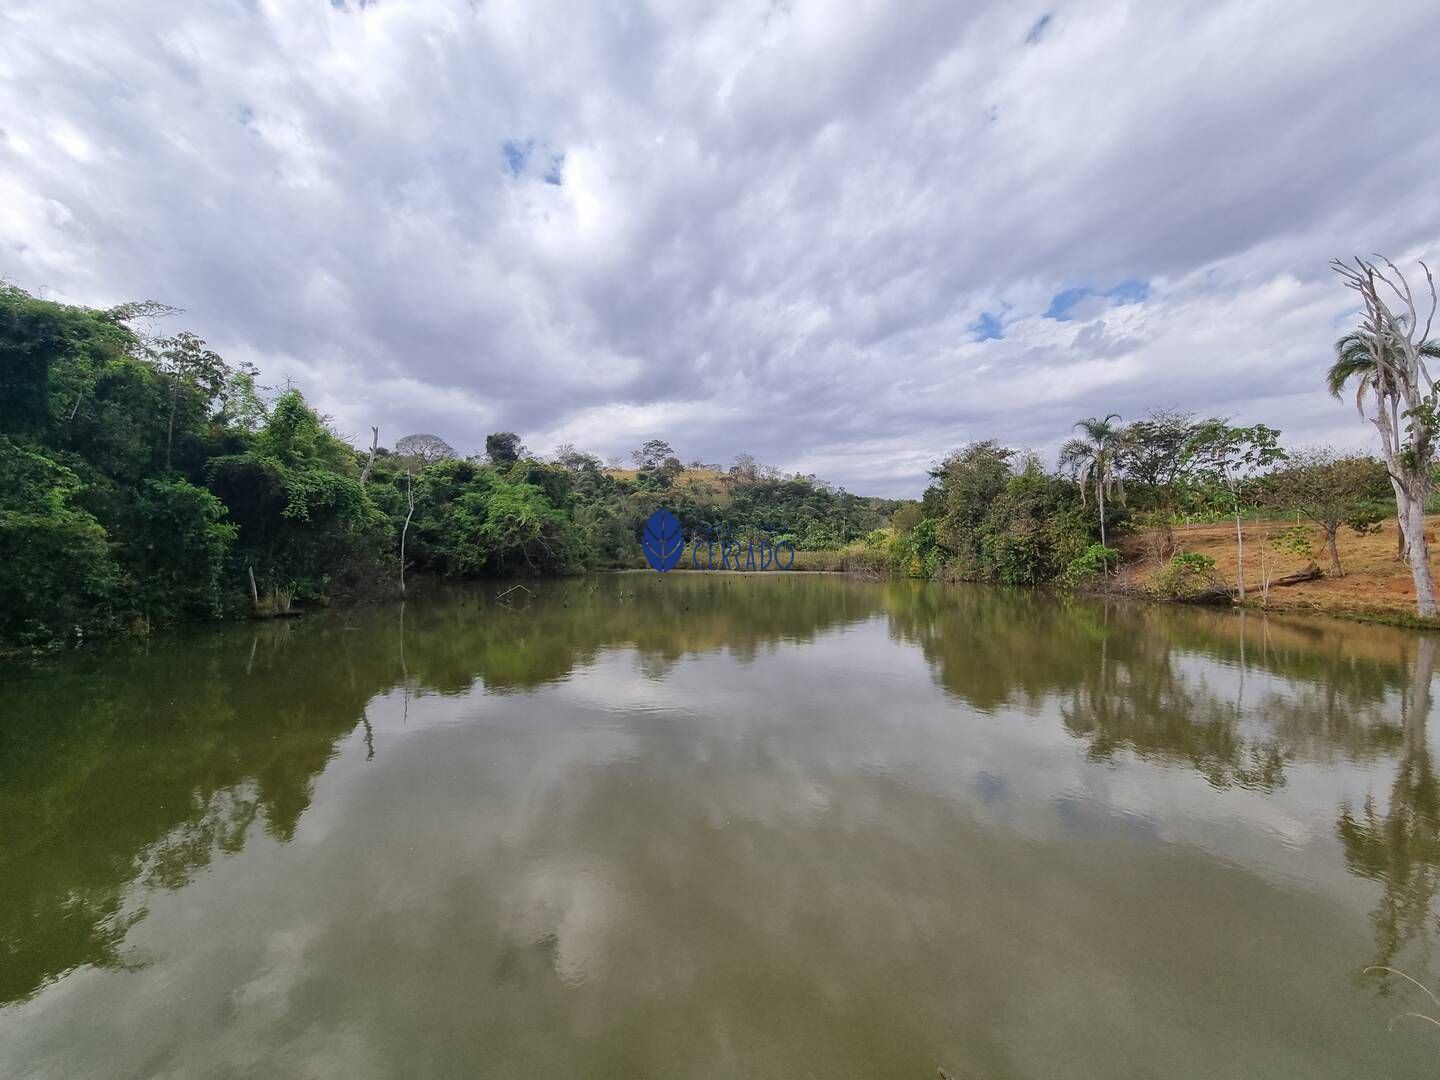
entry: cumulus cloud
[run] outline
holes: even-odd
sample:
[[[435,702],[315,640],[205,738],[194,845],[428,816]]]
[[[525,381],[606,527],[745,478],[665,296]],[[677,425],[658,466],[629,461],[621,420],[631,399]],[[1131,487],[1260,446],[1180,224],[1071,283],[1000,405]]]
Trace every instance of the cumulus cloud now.
[[[1353,304],[1325,268],[1331,256],[1380,250],[1401,258],[1435,253],[1440,234],[1440,136],[1427,95],[1426,42],[1440,36],[1440,10],[1422,0],[1395,3],[1382,21],[1353,4],[1311,4],[1302,20],[1279,1],[1160,6],[1097,1],[1044,8],[857,0],[577,5],[551,0],[241,0],[180,5],[142,0],[97,9],[78,0],[12,0],[0,13],[0,276],[59,299],[100,305],[146,296],[186,308],[186,322],[227,356],[255,361],[274,383],[290,376],[345,432],[434,430],[465,451],[482,445],[487,430],[516,429],[532,447],[572,441],[605,456],[663,436],[687,459],[725,460],[739,451],[873,493],[918,495],[928,464],[962,441],[990,436],[1051,450],[1079,416],[1177,406],[1275,424],[1292,440],[1366,443],[1366,429],[1320,389],[1319,373]]]

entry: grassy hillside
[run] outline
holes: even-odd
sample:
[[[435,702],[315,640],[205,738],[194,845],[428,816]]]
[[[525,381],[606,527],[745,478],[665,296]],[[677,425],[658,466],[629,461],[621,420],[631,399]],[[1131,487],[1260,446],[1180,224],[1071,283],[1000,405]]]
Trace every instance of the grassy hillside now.
[[[1415,612],[1415,591],[1408,565],[1396,558],[1397,525],[1393,520],[1383,523],[1375,534],[1360,535],[1343,528],[1338,545],[1344,576],[1335,578],[1328,575],[1315,581],[1270,591],[1269,609],[1342,615],[1408,618]],[[1175,528],[1175,539],[1179,550],[1199,553],[1214,559],[1222,580],[1232,584],[1237,580],[1236,536],[1233,524],[1211,524]],[[1247,590],[1255,590],[1254,602],[1259,603],[1260,553],[1267,537],[1294,522],[1254,522],[1245,525]],[[1145,555],[1142,538],[1135,535],[1121,545],[1128,561],[1122,572],[1135,584],[1143,586],[1150,582],[1163,564]],[[1281,554],[1267,548],[1266,557],[1273,565],[1272,574],[1278,576],[1302,569],[1311,561],[1303,556]],[[1440,534],[1440,514],[1427,518],[1427,534],[1431,541],[1432,567],[1440,578],[1436,536]],[[1315,561],[1328,571],[1322,531],[1313,528]]]

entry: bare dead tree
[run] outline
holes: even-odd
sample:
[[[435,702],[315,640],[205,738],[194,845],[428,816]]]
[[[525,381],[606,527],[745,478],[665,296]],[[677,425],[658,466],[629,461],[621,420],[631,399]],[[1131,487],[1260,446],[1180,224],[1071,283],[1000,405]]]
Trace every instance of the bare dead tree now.
[[[1363,318],[1358,333],[1367,350],[1370,369],[1360,375],[1375,392],[1372,414],[1367,416],[1381,435],[1381,451],[1396,498],[1399,520],[1416,589],[1417,611],[1424,618],[1439,614],[1424,532],[1424,504],[1434,485],[1430,474],[1434,461],[1437,424],[1437,387],[1423,359],[1434,350],[1428,339],[1437,310],[1437,296],[1432,274],[1425,262],[1419,262],[1428,290],[1428,304],[1423,296],[1418,304],[1407,277],[1387,258],[1377,255],[1378,263],[1356,257],[1351,263],[1336,259],[1331,264],[1346,286],[1360,294]],[[1402,311],[1393,311],[1386,298],[1393,295]],[[1363,396],[1358,402],[1364,416]]]
[[[378,449],[378,427],[372,425],[372,445],[369,451],[367,461],[362,471],[359,481],[362,487],[366,485],[370,476]]]
[[[402,457],[418,460],[423,466],[455,457],[457,452],[445,440],[436,435],[428,433],[417,433],[404,436],[396,441],[394,449],[396,454]]]
[[[400,544],[399,577],[400,588],[403,596],[405,592],[405,548],[409,525],[413,516],[415,506],[413,491],[413,474],[407,471],[407,479],[406,492],[408,509],[406,518],[403,526]]]

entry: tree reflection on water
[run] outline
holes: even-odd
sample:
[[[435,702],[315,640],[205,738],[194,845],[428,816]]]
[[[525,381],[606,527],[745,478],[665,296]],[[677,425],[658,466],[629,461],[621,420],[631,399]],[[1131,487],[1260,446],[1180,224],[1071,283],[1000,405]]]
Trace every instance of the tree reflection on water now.
[[[1375,914],[1376,964],[1408,968],[1428,963],[1440,876],[1440,797],[1427,740],[1437,641],[1396,631],[1003,592],[811,577],[752,583],[736,576],[616,575],[540,586],[525,607],[497,606],[488,590],[462,590],[406,605],[334,612],[293,623],[197,630],[50,661],[13,678],[0,743],[0,1004],[18,1002],[80,965],[120,968],[139,962],[123,953],[126,934],[145,913],[146,890],[178,890],[219,856],[239,851],[258,833],[286,843],[312,804],[316,781],[356,730],[367,762],[377,754],[368,705],[399,690],[406,705],[437,695],[526,693],[565,680],[612,650],[633,651],[641,678],[661,681],[686,658],[724,650],[743,666],[781,643],[804,643],[845,627],[882,619],[892,640],[919,651],[944,694],[983,714],[1009,708],[1056,719],[1091,761],[1134,759],[1193,771],[1214,788],[1274,793],[1295,765],[1395,760],[1396,776],[1387,800],[1340,806],[1337,828],[1348,869],[1382,890]]]

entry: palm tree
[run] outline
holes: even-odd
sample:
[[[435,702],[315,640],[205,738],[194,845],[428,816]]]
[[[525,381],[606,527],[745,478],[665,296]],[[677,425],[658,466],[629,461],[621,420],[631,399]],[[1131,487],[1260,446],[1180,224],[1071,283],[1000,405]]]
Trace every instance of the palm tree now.
[[[1084,431],[1084,436],[1071,438],[1062,446],[1059,457],[1060,468],[1073,470],[1081,489],[1082,505],[1086,504],[1087,490],[1093,486],[1098,504],[1101,544],[1106,546],[1105,512],[1105,498],[1107,493],[1114,493],[1123,505],[1124,493],[1117,460],[1123,436],[1123,428],[1116,423],[1120,418],[1118,414],[1110,414],[1102,419],[1088,418],[1074,425],[1075,429]]]
[[[1387,440],[1400,426],[1400,394],[1393,383],[1394,373],[1392,366],[1377,364],[1370,346],[1370,336],[1359,331],[1352,331],[1337,339],[1334,346],[1336,359],[1326,373],[1326,387],[1332,396],[1339,400],[1346,385],[1353,379],[1356,384],[1355,405],[1363,419],[1367,394],[1374,394],[1377,412],[1373,421]],[[1440,340],[1427,340],[1418,346],[1417,352],[1424,358],[1440,358]],[[1407,548],[1407,540],[1402,519],[1398,532],[1397,557],[1404,560]],[[1399,352],[1398,345],[1391,342],[1387,351],[1393,355]],[[1397,490],[1397,518],[1402,518],[1399,499]]]

